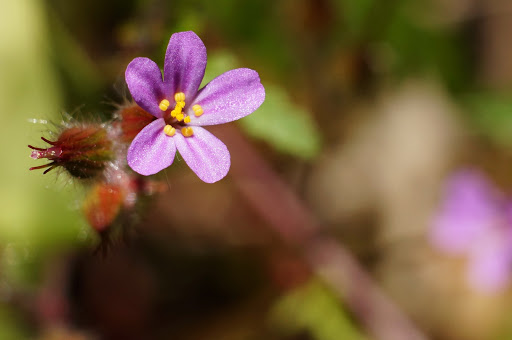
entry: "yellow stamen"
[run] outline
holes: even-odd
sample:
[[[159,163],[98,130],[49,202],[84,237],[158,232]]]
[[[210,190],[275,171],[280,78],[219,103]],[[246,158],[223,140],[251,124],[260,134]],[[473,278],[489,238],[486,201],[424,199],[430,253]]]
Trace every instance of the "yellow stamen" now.
[[[193,135],[193,131],[191,127],[183,127],[181,130],[183,136],[186,137],[191,137]]]
[[[194,112],[194,113],[197,117],[201,116],[204,112],[201,106],[199,105],[194,105],[192,108],[192,109]]]
[[[185,118],[184,117],[183,113],[179,113],[176,115],[176,119],[179,121],[181,121]]]
[[[175,128],[174,128],[170,125],[166,125],[164,128],[164,133],[169,136],[172,137],[176,132]]]
[[[191,119],[188,115],[187,117],[184,118],[184,122],[186,123],[190,123]]]
[[[175,94],[175,98],[174,96],[176,102],[184,102],[185,100],[185,94],[183,92],[179,92]]]
[[[171,117],[176,117],[176,115],[179,114],[175,111],[177,110],[172,110],[171,113]]]
[[[168,108],[170,104],[170,102],[166,99],[164,99],[160,102],[159,107],[162,111],[166,111]]]
[[[185,107],[185,103],[184,101],[180,101],[176,103],[176,107],[184,108]]]

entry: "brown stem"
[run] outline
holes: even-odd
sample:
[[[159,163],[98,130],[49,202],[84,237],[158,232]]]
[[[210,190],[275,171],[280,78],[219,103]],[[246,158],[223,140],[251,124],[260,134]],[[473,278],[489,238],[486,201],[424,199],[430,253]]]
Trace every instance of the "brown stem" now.
[[[327,282],[335,293],[343,300],[365,328],[377,340],[422,340],[427,339],[381,290],[347,250],[331,236],[323,235],[320,226],[308,209],[272,169],[234,125],[211,128],[227,145],[231,153],[232,164],[230,174],[240,193],[268,225],[289,245],[300,248],[306,262],[310,264],[313,270]]]

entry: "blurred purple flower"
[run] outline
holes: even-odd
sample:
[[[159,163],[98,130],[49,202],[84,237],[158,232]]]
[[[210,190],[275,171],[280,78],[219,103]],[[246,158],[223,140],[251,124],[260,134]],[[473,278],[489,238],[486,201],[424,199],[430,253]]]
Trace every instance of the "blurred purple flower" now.
[[[505,198],[502,193],[492,186],[484,176],[477,171],[465,170],[455,174],[448,180],[442,204],[434,219],[430,235],[431,241],[435,247],[450,254],[467,256],[468,262],[468,280],[471,286],[482,291],[491,292],[499,291],[505,288],[511,279],[512,270],[512,203]]]
[[[135,171],[143,175],[154,174],[171,165],[177,149],[185,161],[201,180],[212,183],[222,179],[228,172],[230,165],[230,155],[226,147],[222,142],[201,126],[214,125],[230,122],[246,116],[255,111],[265,100],[265,91],[261,83],[257,72],[244,68],[231,70],[219,76],[198,91],[203,78],[207,60],[206,49],[200,38],[193,31],[176,33],[171,36],[165,56],[163,75],[156,63],[147,58],[136,58],[127,67],[125,76],[130,93],[137,104],[157,118],[137,134],[129,148],[127,158],[129,166]]]

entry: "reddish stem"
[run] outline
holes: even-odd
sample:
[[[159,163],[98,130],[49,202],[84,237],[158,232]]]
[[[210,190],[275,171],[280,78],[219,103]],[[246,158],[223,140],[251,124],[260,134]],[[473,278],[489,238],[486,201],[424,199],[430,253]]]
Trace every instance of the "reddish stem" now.
[[[232,156],[232,161],[230,174],[240,193],[252,207],[285,242],[294,247],[300,247],[305,261],[311,266],[313,270],[327,282],[333,290],[348,306],[375,339],[386,340],[422,340],[427,339],[383,292],[347,250],[332,236],[323,235],[319,224],[305,205],[271,168],[234,125],[225,125],[211,128],[227,144]]]

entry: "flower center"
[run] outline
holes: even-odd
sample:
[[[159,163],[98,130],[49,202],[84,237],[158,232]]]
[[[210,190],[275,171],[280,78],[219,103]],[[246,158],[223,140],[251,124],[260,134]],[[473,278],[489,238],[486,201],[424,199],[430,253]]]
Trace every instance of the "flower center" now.
[[[170,113],[171,121],[166,124],[163,130],[165,134],[171,137],[175,135],[176,131],[176,127],[182,126],[186,124],[190,123],[191,119],[188,115],[183,112],[183,110],[186,104],[185,101],[185,94],[182,92],[177,92],[174,97],[176,103],[174,109]],[[170,103],[168,99],[163,99],[159,104],[159,109],[165,112],[170,108]],[[193,128],[184,126],[181,129],[182,136],[189,137],[193,135]],[[205,113],[200,105],[194,105],[192,108],[194,115],[198,117]]]

